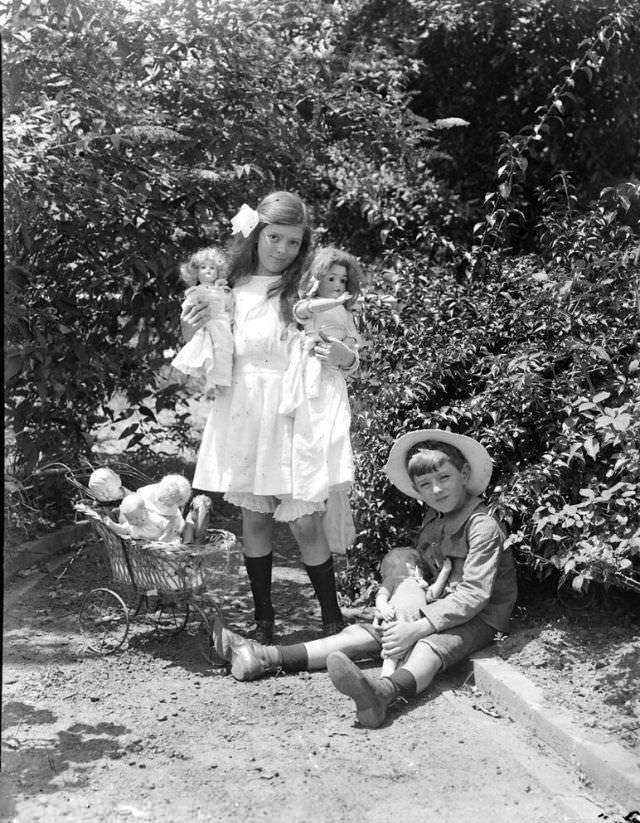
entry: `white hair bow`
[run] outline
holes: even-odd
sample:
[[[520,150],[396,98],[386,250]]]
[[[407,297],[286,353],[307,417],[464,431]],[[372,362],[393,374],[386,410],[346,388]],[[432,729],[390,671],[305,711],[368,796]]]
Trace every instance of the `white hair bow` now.
[[[232,235],[241,232],[244,237],[248,237],[258,224],[260,220],[259,213],[248,205],[245,202],[235,216],[231,219],[232,229]]]

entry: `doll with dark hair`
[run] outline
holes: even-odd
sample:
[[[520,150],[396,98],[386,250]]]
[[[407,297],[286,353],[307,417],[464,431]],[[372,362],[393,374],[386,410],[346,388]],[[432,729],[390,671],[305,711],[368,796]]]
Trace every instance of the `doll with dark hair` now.
[[[283,400],[280,407],[281,413],[293,414],[305,395],[309,397],[318,397],[321,389],[323,359],[322,346],[327,339],[338,339],[354,353],[353,362],[348,371],[354,371],[358,364],[358,350],[362,344],[362,339],[356,328],[351,311],[361,291],[361,267],[354,256],[337,248],[325,247],[316,251],[301,284],[302,298],[296,302],[293,308],[293,317],[304,331],[291,341],[292,354],[291,361],[284,380]]]

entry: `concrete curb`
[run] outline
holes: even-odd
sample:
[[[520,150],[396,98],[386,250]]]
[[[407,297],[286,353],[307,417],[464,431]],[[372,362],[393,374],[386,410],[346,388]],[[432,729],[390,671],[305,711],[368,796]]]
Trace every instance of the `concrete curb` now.
[[[53,556],[63,553],[74,543],[85,538],[91,529],[89,520],[83,520],[52,533],[36,540],[24,543],[17,547],[10,550],[5,549],[4,566],[5,582],[16,576],[18,572],[40,565]]]
[[[543,691],[503,659],[486,652],[481,652],[471,657],[476,687],[489,696],[514,720],[530,729],[539,739],[553,748],[565,759],[581,770],[596,789],[621,806],[630,809],[637,809],[640,805],[640,763],[633,755],[615,742],[604,742],[590,736],[587,730],[576,726],[571,719],[546,701]]]

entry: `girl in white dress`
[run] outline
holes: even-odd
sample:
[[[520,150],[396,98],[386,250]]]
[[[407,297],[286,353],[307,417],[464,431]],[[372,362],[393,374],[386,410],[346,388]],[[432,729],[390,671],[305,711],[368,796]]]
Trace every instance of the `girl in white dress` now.
[[[245,204],[232,221],[234,233],[240,235],[233,249],[228,279],[234,294],[234,340],[235,352],[231,387],[219,391],[206,422],[192,485],[199,490],[224,492],[226,500],[242,508],[244,561],[254,597],[256,635],[263,643],[272,641],[274,616],[271,593],[273,519],[288,522],[319,601],[325,633],[336,633],[344,624],[337,600],[332,555],[322,523],[327,500],[304,497],[305,484],[299,482],[299,454],[294,442],[294,421],[290,416],[279,413],[285,373],[289,365],[288,328],[293,321],[292,307],[299,295],[300,277],[311,240],[306,207],[296,194],[276,191],[264,198],[255,210]],[[329,339],[316,346],[316,354],[332,369],[353,367],[354,353],[338,339]],[[353,479],[353,458],[341,432],[330,471],[332,485],[349,485]],[[208,321],[209,307],[202,305],[186,309],[182,315],[183,334],[188,341]],[[324,436],[331,442],[334,432],[326,430]]]
[[[182,306],[182,314],[194,305],[205,304],[209,306],[209,318],[205,326],[201,327],[177,354],[170,365],[188,375],[204,378],[206,396],[214,397],[216,387],[230,386],[231,382],[233,350],[233,339],[231,327],[233,308],[232,295],[226,277],[226,260],[222,251],[213,246],[194,253],[180,269],[181,278],[188,286]]]

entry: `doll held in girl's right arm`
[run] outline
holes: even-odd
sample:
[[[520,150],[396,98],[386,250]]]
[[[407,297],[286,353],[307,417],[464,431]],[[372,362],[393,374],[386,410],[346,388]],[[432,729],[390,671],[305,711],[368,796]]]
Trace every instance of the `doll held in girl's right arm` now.
[[[171,363],[173,367],[188,375],[204,378],[206,397],[213,398],[217,387],[230,386],[233,354],[232,319],[233,313],[233,299],[226,277],[227,261],[222,251],[215,247],[209,247],[194,253],[180,268],[182,279],[188,286],[182,306],[181,317],[195,307],[207,307],[207,323],[199,328],[178,353]]]

